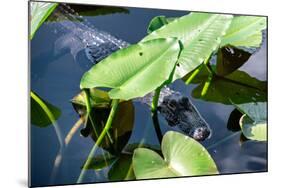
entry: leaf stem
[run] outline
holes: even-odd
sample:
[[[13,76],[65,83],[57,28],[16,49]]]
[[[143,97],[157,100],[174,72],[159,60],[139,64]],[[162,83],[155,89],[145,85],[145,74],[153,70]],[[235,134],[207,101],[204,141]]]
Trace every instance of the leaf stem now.
[[[185,82],[186,85],[190,84],[192,81],[199,73],[203,67],[204,66],[208,64],[211,56],[213,55],[211,54],[204,60],[203,64],[202,64],[196,69],[195,69],[191,75]]]
[[[201,95],[202,97],[205,96],[209,88],[213,77],[213,73],[209,73],[209,75],[206,82],[205,83],[201,92]]]
[[[158,102],[160,94],[161,89],[162,87],[161,86],[155,90],[152,102],[151,109],[152,112],[156,112],[157,110]]]
[[[97,140],[95,144],[89,154],[85,164],[81,172],[77,181],[77,183],[81,183],[83,181],[85,174],[86,170],[89,166],[94,155],[96,151],[96,150],[103,140],[106,135],[108,131],[111,127],[112,122],[118,107],[119,101],[118,99],[114,99],[112,102],[112,107],[106,123],[104,128]]]
[[[153,112],[152,113],[152,117],[153,123],[157,137],[160,145],[161,145],[162,140],[163,136],[161,131],[160,124],[159,124],[157,111]]]

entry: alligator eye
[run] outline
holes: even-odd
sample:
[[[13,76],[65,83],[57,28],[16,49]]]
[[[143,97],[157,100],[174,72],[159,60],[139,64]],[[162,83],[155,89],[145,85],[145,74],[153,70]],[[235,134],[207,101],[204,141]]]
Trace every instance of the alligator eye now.
[[[177,104],[176,100],[173,99],[169,101],[167,105],[167,106],[173,110],[175,110],[177,106]]]
[[[181,102],[182,104],[186,106],[189,105],[189,101],[188,97],[182,97]]]

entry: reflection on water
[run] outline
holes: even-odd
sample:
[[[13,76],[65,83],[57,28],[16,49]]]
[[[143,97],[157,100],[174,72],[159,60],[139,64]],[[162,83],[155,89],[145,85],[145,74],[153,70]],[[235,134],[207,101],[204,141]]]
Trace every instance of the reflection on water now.
[[[31,88],[43,98],[61,109],[62,113],[57,123],[60,127],[64,138],[79,118],[79,117],[73,108],[70,100],[80,92],[79,85],[81,77],[89,66],[89,62],[84,53],[78,53],[76,62],[71,53],[66,51],[58,56],[54,51],[54,47],[55,41],[62,35],[54,33],[54,29],[59,29],[60,27],[58,23],[53,22],[48,24],[43,24],[34,37],[31,44]],[[207,148],[214,159],[221,173],[232,173],[256,171],[267,171],[267,144],[253,141],[240,142],[240,132],[235,133],[227,129],[229,115],[230,115],[234,108],[233,106],[196,99],[191,96],[192,91],[196,86],[192,84],[186,87],[183,81],[179,80],[171,85],[171,88],[184,94],[189,97],[213,130],[212,137],[202,143]],[[141,39],[146,35],[146,29],[149,22],[154,16],[163,15],[169,17],[185,15],[186,11],[172,11],[129,8],[130,15],[127,11],[110,15],[86,16],[89,22],[97,27],[131,43],[135,43]],[[59,149],[58,141],[54,130],[52,126],[45,128],[39,128],[35,126],[31,126],[31,147],[32,151],[31,158],[32,185],[46,185],[50,184],[51,173],[53,168],[53,163]],[[75,183],[83,165],[93,144],[92,138],[84,138],[77,133],[73,137],[65,153],[57,175],[52,184],[71,184]],[[129,143],[142,143],[154,145],[159,145],[155,131],[152,129],[153,125],[150,114],[150,109],[145,105],[138,102],[134,102],[134,125]],[[248,60],[249,61],[239,69],[246,72],[250,75],[260,80],[266,80],[266,44],[264,43],[260,50]],[[108,168],[96,172],[92,170],[87,171],[85,182],[103,182],[107,180],[107,173],[109,169]],[[161,127],[163,133],[174,128],[169,127],[163,116],[159,115],[159,120]],[[213,144],[233,134],[235,134],[226,141],[221,144],[215,145]]]

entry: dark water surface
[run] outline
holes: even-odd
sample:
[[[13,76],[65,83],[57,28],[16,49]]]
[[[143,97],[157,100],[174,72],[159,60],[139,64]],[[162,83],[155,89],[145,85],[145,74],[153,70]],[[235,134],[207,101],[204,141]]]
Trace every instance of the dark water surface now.
[[[59,36],[53,32],[55,27],[59,27],[57,23],[48,24],[44,23],[38,31],[31,43],[31,89],[41,96],[45,100],[60,108],[62,113],[58,120],[58,124],[64,137],[79,118],[69,101],[80,91],[79,86],[81,77],[86,70],[81,64],[89,64],[89,61],[82,54],[78,55],[79,62],[76,62],[70,53],[66,52],[58,58],[53,53],[54,43]],[[213,131],[212,137],[202,143],[205,147],[210,147],[209,151],[216,163],[220,172],[221,173],[257,172],[267,170],[267,143],[251,141],[240,143],[240,133],[236,133],[233,137],[222,143],[217,145],[212,145],[234,133],[227,129],[227,122],[230,114],[234,108],[232,105],[224,105],[219,103],[207,102],[192,98],[190,93],[194,87],[193,85],[186,86],[182,81],[177,81],[170,87],[190,97],[193,103],[211,127]],[[164,15],[169,17],[186,15],[186,11],[174,11],[145,9],[129,8],[129,14],[119,13],[110,15],[94,16],[95,17],[87,16],[88,21],[99,29],[106,31],[130,43],[136,43],[146,35],[146,29],[150,20],[155,16]],[[53,127],[41,128],[31,125],[31,177],[33,186],[47,185],[51,183],[51,174],[53,167],[54,160],[59,149],[58,139]],[[55,184],[72,184],[76,182],[81,170],[81,166],[85,161],[93,145],[93,141],[89,138],[84,138],[77,132],[74,136],[65,153],[63,159],[61,166],[56,177],[52,183]],[[134,101],[135,113],[134,129],[130,138],[129,143],[136,143],[142,141],[146,143],[157,145],[158,141],[154,131],[149,108],[144,105]],[[250,75],[260,80],[266,80],[266,46],[265,42],[261,49],[249,59],[249,61],[239,69],[245,71]],[[85,182],[102,182],[107,181],[106,173],[108,169],[96,173],[92,170],[87,171]],[[173,129],[167,125],[163,117],[159,116],[162,132]]]

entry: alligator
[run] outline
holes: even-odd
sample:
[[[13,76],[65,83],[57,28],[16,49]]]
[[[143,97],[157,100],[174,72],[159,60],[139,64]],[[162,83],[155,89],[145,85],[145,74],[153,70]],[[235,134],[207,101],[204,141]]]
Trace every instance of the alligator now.
[[[64,34],[56,40],[54,49],[56,54],[57,53],[68,48],[76,60],[77,53],[84,50],[85,54],[89,61],[89,67],[93,66],[117,50],[128,47],[129,43],[114,36],[109,33],[100,30],[96,28],[72,9],[72,8],[65,4],[61,4],[55,11],[52,16],[65,21],[58,21]],[[211,128],[201,115],[190,99],[179,92],[173,90],[166,86],[161,89],[158,104],[157,111],[164,117],[170,127],[177,126],[182,132],[198,141],[203,141],[211,136]],[[154,92],[152,92],[141,98],[134,99],[150,106],[151,106],[152,99]],[[82,18],[84,22],[80,22]]]

